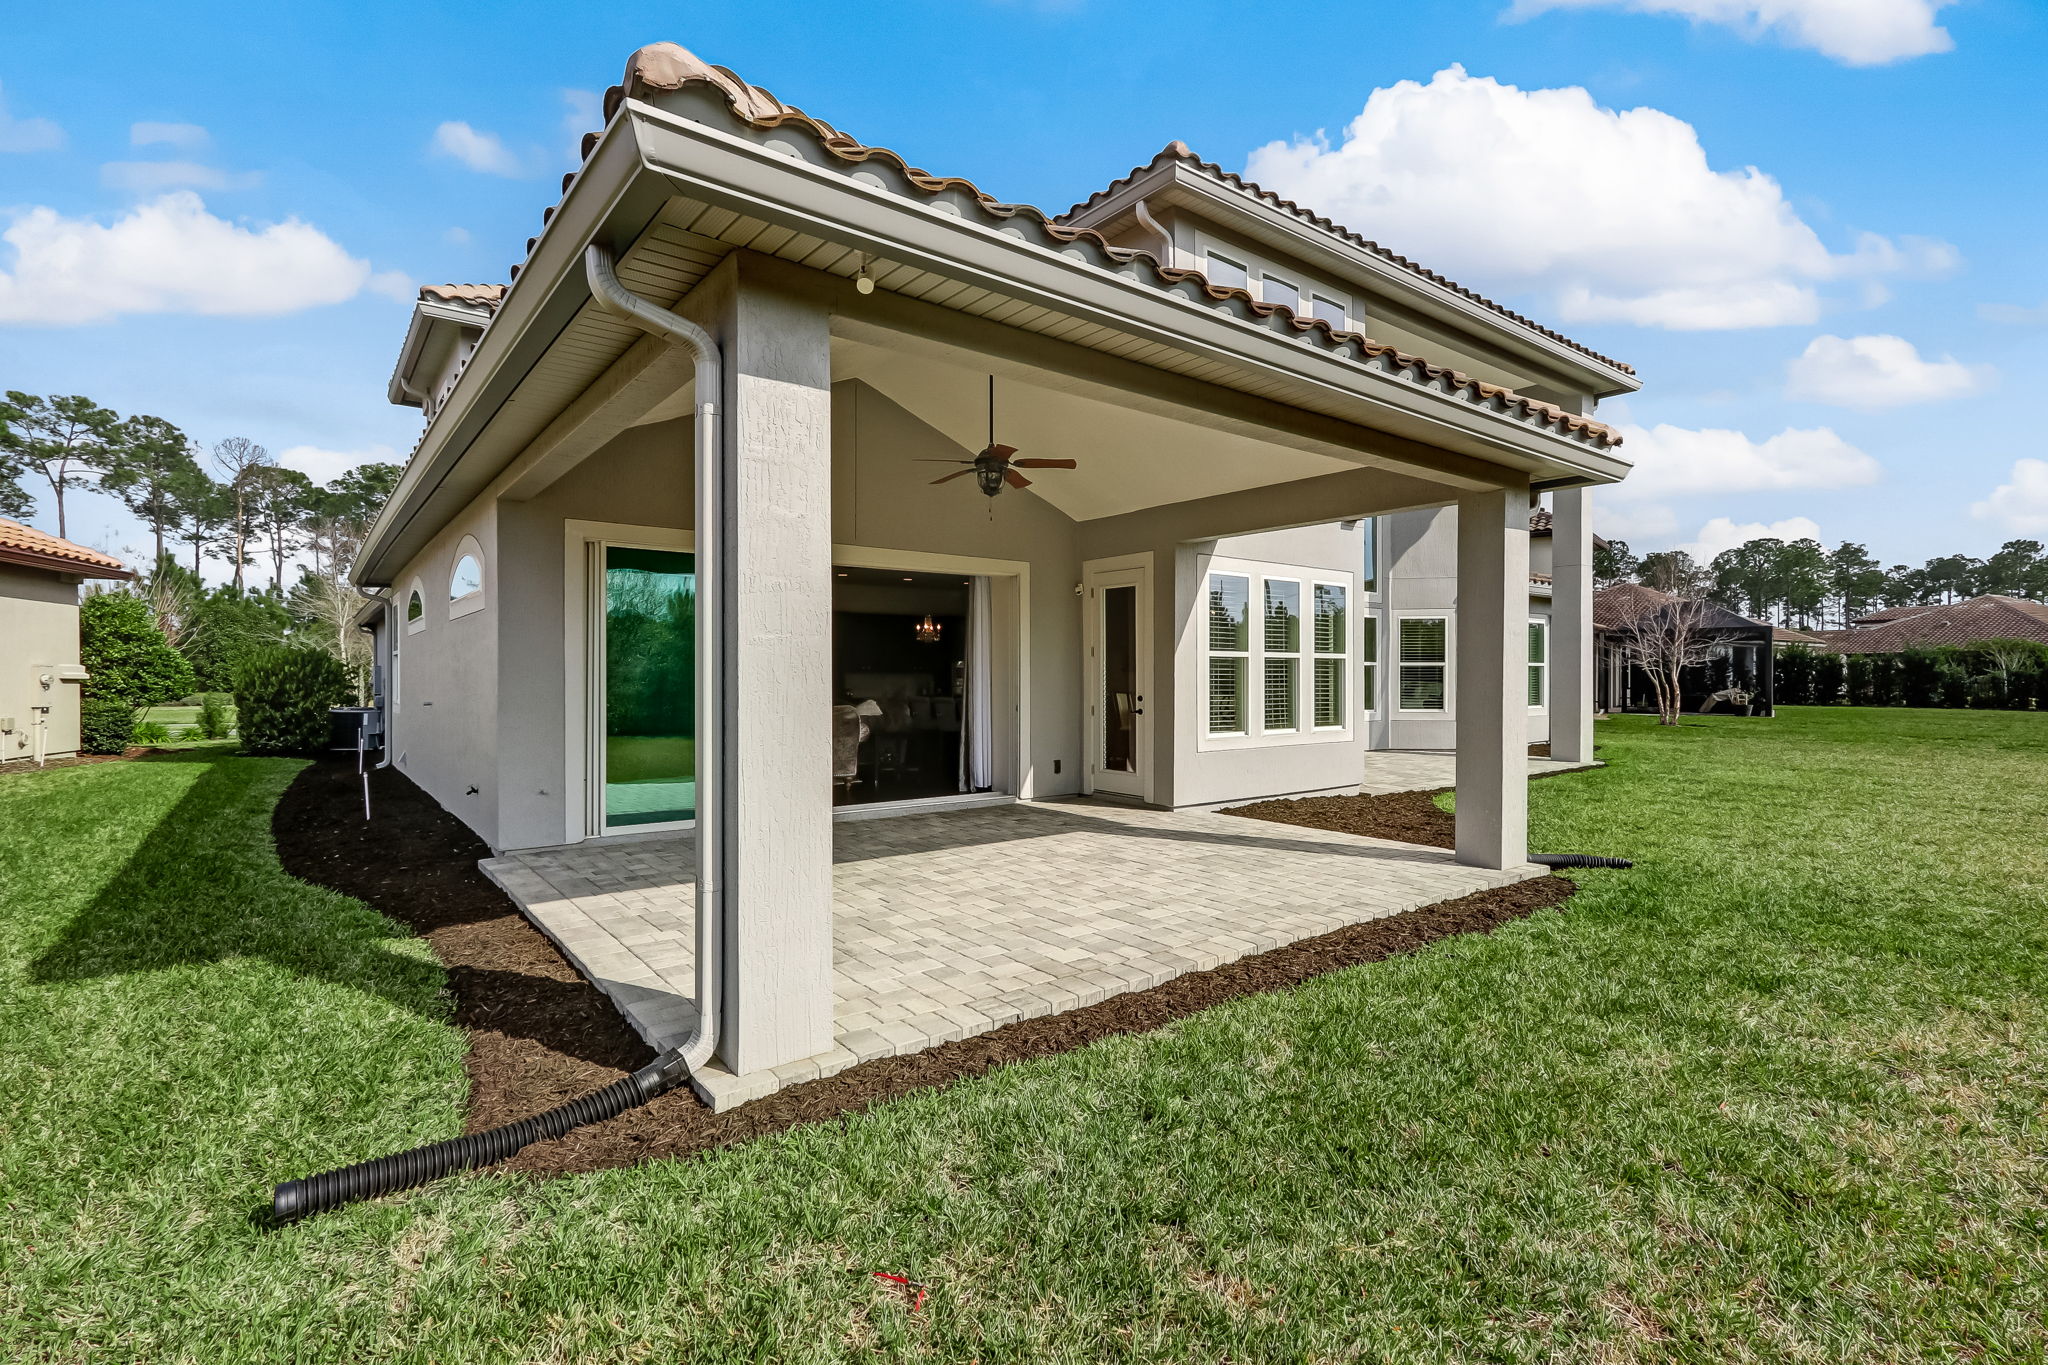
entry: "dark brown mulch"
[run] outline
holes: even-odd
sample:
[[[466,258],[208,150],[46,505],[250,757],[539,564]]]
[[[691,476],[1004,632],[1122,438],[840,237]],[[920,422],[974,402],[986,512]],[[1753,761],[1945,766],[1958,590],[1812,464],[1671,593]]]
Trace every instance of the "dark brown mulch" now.
[[[1376,795],[1359,795],[1268,800],[1226,809],[1223,813],[1441,848],[1455,847],[1455,816],[1438,808],[1432,799],[1444,789]]]
[[[286,792],[273,822],[281,859],[292,874],[361,899],[424,934],[448,969],[458,1023],[470,1032],[468,1131],[506,1122],[607,1084],[651,1055],[601,993],[584,981],[475,866],[489,852],[474,835],[394,770],[373,775],[374,821],[361,820],[359,787],[351,764],[321,763],[308,768]],[[1061,1053],[1102,1038],[1148,1031],[1237,997],[1291,987],[1331,971],[1420,949],[1444,937],[1490,930],[1564,901],[1576,888],[1563,878],[1545,877],[1356,926],[1064,1014],[1028,1021],[908,1056],[883,1059],[715,1115],[685,1089],[615,1119],[527,1149],[504,1167],[539,1175],[599,1170],[692,1153],[858,1112],[902,1095],[975,1077],[1012,1062]],[[1405,839],[1383,823],[1358,832]]]

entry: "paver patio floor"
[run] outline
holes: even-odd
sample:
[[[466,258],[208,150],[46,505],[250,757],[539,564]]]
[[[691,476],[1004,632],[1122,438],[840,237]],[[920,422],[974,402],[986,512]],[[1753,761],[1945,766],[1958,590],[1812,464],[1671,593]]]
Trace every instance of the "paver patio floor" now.
[[[1536,866],[1494,871],[1458,866],[1447,851],[1198,811],[1167,812],[1075,799],[836,823],[834,830],[835,1046],[824,1054],[742,1077],[712,1066],[699,1076],[699,1090],[720,1109],[878,1057],[907,1053],[1037,1016],[1062,1012],[1340,928],[1541,875]],[[686,835],[506,854],[483,862],[484,869],[657,1048],[676,1042],[693,1027],[693,841]]]

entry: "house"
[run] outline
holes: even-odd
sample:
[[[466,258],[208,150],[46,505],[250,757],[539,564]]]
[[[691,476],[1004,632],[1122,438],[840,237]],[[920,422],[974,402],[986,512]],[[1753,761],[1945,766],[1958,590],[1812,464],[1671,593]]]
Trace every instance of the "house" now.
[[[1757,717],[1775,714],[1775,653],[1779,640],[1793,632],[1742,616],[1718,604],[1706,602],[1695,626],[1711,647],[1707,662],[1686,669],[1681,681],[1679,710],[1734,710]],[[1666,591],[1624,582],[1594,592],[1592,614],[1596,663],[1595,704],[1600,712],[1657,711],[1656,695],[1648,675],[1628,656],[1632,626],[1670,611],[1682,600]],[[1743,705],[1715,698],[1721,693],[1736,693],[1750,698]]]
[[[1818,649],[1841,654],[1889,654],[1917,648],[1970,645],[1993,640],[2022,640],[2048,644],[2048,604],[2002,595],[1986,595],[1951,603],[1888,608],[1854,619],[1845,630],[1816,632]]]
[[[733,1077],[811,1075],[887,1047],[989,1027],[1020,1007],[929,983],[958,968],[977,989],[1100,943],[1093,994],[1249,949],[1242,936],[1166,960],[1084,912],[1103,896],[1168,936],[1173,905],[1228,892],[1237,926],[1257,917],[1262,886],[1321,878],[1332,905],[1415,903],[1526,874],[1526,748],[1539,692],[1554,754],[1590,759],[1590,492],[1629,470],[1594,404],[1639,386],[1632,371],[1197,157],[1179,143],[1062,215],[996,201],[967,180],[914,168],[676,46],[640,49],[509,285],[423,290],[390,391],[428,421],[360,556],[390,759],[500,852],[492,872],[527,905],[572,906],[557,939],[674,1028],[716,1024],[721,1063]],[[1265,796],[1355,790],[1368,744],[1454,748],[1459,797],[1455,856],[1414,849],[1368,868],[1200,808]],[[930,1019],[847,1025],[848,995],[914,959],[937,963],[885,999],[931,991]],[[662,996],[691,940],[654,950],[693,902],[699,918],[696,996]],[[991,965],[1011,913],[1043,915],[1030,957]],[[877,948],[911,913],[930,914],[918,943]],[[873,936],[848,938],[858,905],[883,905]],[[941,960],[945,935],[980,966]]]
[[[72,756],[80,744],[80,685],[88,676],[80,661],[79,586],[86,578],[128,580],[134,575],[115,558],[0,517],[0,764]]]

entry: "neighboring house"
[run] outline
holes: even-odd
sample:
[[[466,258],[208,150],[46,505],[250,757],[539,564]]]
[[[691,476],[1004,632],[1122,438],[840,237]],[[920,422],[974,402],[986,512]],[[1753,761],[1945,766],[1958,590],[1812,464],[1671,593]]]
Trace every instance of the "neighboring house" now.
[[[1526,862],[1526,742],[1540,732],[1560,758],[1591,758],[1591,540],[1588,490],[1626,476],[1617,435],[1590,416],[1598,399],[1638,388],[1633,372],[1173,146],[1065,215],[994,201],[969,182],[916,170],[668,43],[640,50],[510,285],[424,289],[391,392],[427,413],[426,430],[359,556],[392,760],[499,851],[718,826],[690,856],[727,932],[723,1048],[735,1071],[777,1067],[831,1046],[833,819],[1094,794],[1170,810],[1273,795],[1356,790],[1368,744],[1455,748],[1459,864],[1512,871]]]
[[[134,575],[115,558],[0,517],[0,763],[70,756],[78,751],[80,732],[80,685],[87,676],[80,662],[79,586],[85,578],[128,580]]]
[[[2023,640],[2048,644],[2048,604],[2002,595],[1986,595],[1951,603],[1888,608],[1858,618],[1845,630],[1817,632],[1817,648],[1840,654],[1890,654],[1916,648],[1969,645],[1995,640]]]
[[[1711,656],[1706,663],[1686,669],[1682,679],[1680,710],[1698,711],[1716,695],[1732,689],[1750,696],[1747,708],[1713,700],[1710,709],[1766,716],[1775,714],[1775,653],[1778,641],[1789,632],[1709,602],[1698,626],[1711,643]],[[1658,701],[1648,676],[1628,658],[1628,640],[1632,624],[1671,609],[1680,599],[1664,591],[1625,582],[1595,592],[1592,613],[1597,674],[1595,702],[1599,712],[1656,711]]]

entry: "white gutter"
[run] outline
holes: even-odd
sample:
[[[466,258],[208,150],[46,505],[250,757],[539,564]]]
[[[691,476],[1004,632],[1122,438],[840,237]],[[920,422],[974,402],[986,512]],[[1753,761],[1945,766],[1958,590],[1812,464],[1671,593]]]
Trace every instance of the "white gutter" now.
[[[718,402],[722,389],[721,357],[716,342],[702,327],[629,291],[617,279],[610,251],[593,243],[585,249],[584,260],[590,290],[598,305],[688,352],[694,364],[695,427],[696,709],[696,927],[695,961],[697,1030],[675,1049],[693,1073],[709,1061],[717,1045],[723,972],[724,846],[727,753],[723,740],[723,629],[727,613],[722,556],[723,479]]]

